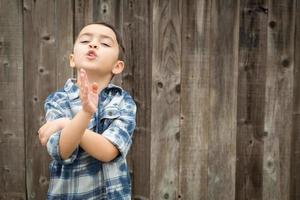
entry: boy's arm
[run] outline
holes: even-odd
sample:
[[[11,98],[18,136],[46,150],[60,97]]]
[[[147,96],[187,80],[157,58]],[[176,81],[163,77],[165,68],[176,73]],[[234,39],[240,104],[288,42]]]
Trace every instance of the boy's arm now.
[[[65,110],[65,106],[64,104],[60,104],[56,103],[62,100],[62,102],[64,98],[68,98],[63,94],[65,93],[60,93],[60,91],[57,92],[52,94],[48,96],[45,102],[44,108],[46,113],[45,118],[47,122],[39,131],[39,137],[46,137],[43,139],[47,140],[47,150],[49,154],[52,158],[53,159],[60,163],[65,164],[71,164],[76,159],[78,154],[78,150],[76,149],[68,159],[63,160],[60,155],[59,141],[62,127],[60,126],[65,126],[66,123],[61,123],[61,120],[66,119],[70,117]],[[67,120],[64,121],[67,122]]]
[[[81,139],[80,144],[80,145],[84,150],[97,159],[103,161],[103,162],[107,162],[111,160],[117,156],[119,152],[115,146],[106,139],[106,138],[99,134],[90,130],[86,129],[84,134]],[[66,118],[61,118],[56,120],[50,121],[43,125],[39,130],[39,138],[42,145],[46,145],[48,141],[49,137],[58,131],[64,129],[71,121],[70,119]],[[75,127],[73,128],[78,130],[77,127],[72,126]],[[76,138],[71,138],[72,140]],[[76,123],[76,121],[74,122],[72,123]]]
[[[97,159],[103,161],[103,162],[107,162],[111,160],[117,156],[119,152],[115,146],[104,137],[101,135],[97,133],[90,130],[86,129],[84,134],[81,139],[80,144],[80,145],[84,150]],[[72,121],[66,118],[62,118],[56,120],[47,122],[47,123],[40,128],[39,133],[39,138],[42,145],[46,145],[50,136],[58,131],[63,129],[65,127]],[[77,139],[73,137],[72,136],[69,140],[75,140]],[[78,130],[78,128],[74,126],[70,125],[75,129]],[[76,124],[76,120],[72,122]],[[68,138],[64,139],[68,140]]]
[[[108,162],[114,159],[119,153],[118,149],[109,141],[103,136],[99,134],[87,129],[82,137],[80,142],[80,146],[89,154],[95,158],[99,160],[104,162]]]
[[[80,72],[80,97],[82,106],[82,110],[79,111],[75,116],[62,130],[60,135],[59,144],[60,155],[62,159],[67,159],[78,146],[85,131],[93,115],[97,108],[98,100],[98,95],[97,93],[98,87],[96,83],[93,84],[91,88],[89,88],[86,72],[82,69]]]
[[[135,120],[136,110],[136,106],[132,98],[128,94],[124,96],[123,100],[120,105],[121,114],[118,118],[114,119],[110,125],[101,135],[97,133],[93,132],[89,130],[86,130],[81,140],[80,145],[85,151],[95,158],[102,161],[107,162],[112,160],[120,154],[125,158],[128,151],[132,143],[132,135],[136,124]]]
[[[62,130],[60,136],[59,144],[60,150],[60,155],[62,159],[67,159],[77,147],[78,146],[87,126],[89,122],[92,117],[92,114],[87,112],[83,110],[80,110],[76,115]]]
[[[67,118],[60,118],[58,119],[46,122],[38,131],[39,135],[39,139],[42,145],[45,146],[47,144],[49,137],[58,131],[62,130],[69,122],[71,120]]]
[[[107,162],[111,160],[117,156],[119,152],[116,147],[101,135],[90,130],[86,129],[84,134],[82,138],[81,139],[80,146],[87,152],[95,158],[104,162]],[[44,146],[47,144],[49,137],[58,131],[59,131],[65,128],[71,121],[70,119],[66,118],[62,118],[51,121],[49,121],[42,126],[38,131],[41,144]],[[72,126],[76,129],[78,128],[76,127]],[[76,123],[76,121],[74,122],[72,123]],[[75,138],[70,138],[73,139]]]

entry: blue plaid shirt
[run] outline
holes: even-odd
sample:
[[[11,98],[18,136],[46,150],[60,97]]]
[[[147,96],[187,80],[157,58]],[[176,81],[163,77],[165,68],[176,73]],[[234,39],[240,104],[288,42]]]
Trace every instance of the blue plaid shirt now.
[[[132,143],[132,136],[135,126],[136,106],[131,96],[121,88],[110,83],[99,95],[98,109],[91,120],[87,128],[102,135],[113,144],[117,147],[120,153],[115,159],[110,162],[102,162],[87,154],[79,145],[70,157],[64,160],[60,157],[59,148],[59,143],[60,131],[53,134],[49,139],[47,145],[47,149],[52,159],[49,167],[50,171],[50,182],[47,197],[47,199],[63,200],[110,199],[118,200],[123,199],[131,199],[131,182],[125,157]],[[67,118],[72,119],[81,108],[79,93],[79,88],[70,78],[66,83],[63,89],[57,91],[47,97],[45,104],[46,120],[49,121],[61,118]]]

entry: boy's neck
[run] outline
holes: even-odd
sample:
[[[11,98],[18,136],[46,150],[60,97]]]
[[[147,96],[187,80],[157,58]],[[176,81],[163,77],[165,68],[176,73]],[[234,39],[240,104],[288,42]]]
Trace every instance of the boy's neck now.
[[[90,72],[86,70],[87,75],[89,82],[89,84],[91,84],[95,82],[96,83],[97,83],[99,88],[98,89],[97,93],[99,94],[103,89],[107,87],[111,80],[112,76],[112,75],[109,74],[105,76],[100,76],[97,74],[96,76],[94,72]],[[77,85],[79,80],[80,79],[77,79]],[[78,73],[80,71],[77,71],[77,75]]]

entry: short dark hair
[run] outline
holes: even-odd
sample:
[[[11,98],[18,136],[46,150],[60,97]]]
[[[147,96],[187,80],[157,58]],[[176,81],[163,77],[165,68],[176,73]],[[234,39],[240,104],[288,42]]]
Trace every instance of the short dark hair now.
[[[96,24],[105,26],[109,28],[115,33],[117,42],[119,47],[119,52],[118,59],[123,61],[124,60],[125,50],[125,49],[121,35],[119,33],[114,26],[105,22],[93,22],[89,23],[83,26],[82,29],[87,26],[89,25]]]

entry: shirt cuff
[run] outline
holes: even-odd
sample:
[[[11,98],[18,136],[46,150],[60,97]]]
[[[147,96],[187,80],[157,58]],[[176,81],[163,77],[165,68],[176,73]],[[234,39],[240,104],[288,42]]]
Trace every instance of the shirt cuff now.
[[[50,136],[50,137],[47,143],[47,149],[50,156],[55,160],[60,163],[65,165],[70,164],[72,164],[78,156],[78,152],[79,148],[77,147],[69,157],[70,158],[68,158],[64,160],[61,158],[60,153],[59,145],[60,133],[62,131],[59,131]]]
[[[111,127],[109,128],[103,132],[102,136],[103,136],[113,144],[118,149],[122,156],[123,157],[125,158],[129,150],[132,143],[131,137],[130,136],[127,131],[122,130],[121,128],[115,127]]]

